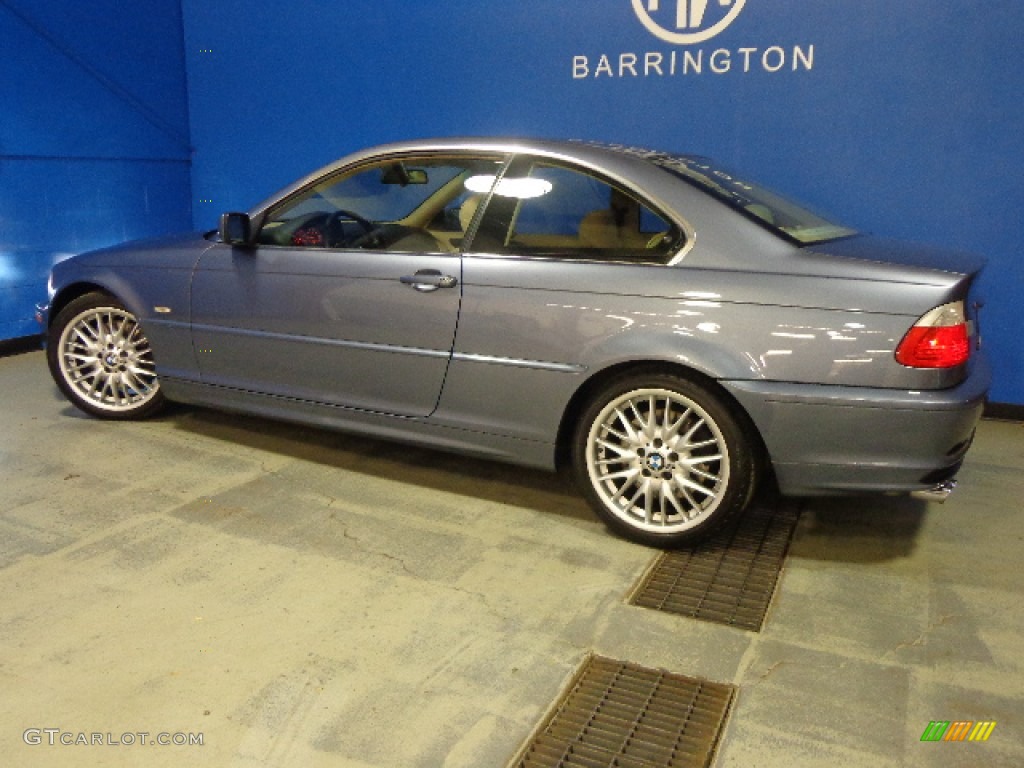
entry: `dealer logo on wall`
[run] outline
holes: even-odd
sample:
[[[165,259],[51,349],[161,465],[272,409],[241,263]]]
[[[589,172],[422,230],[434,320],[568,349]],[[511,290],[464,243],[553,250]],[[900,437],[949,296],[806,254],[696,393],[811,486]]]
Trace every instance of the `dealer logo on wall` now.
[[[574,55],[571,61],[573,80],[594,80],[624,78],[646,78],[738,74],[762,72],[769,74],[807,72],[814,70],[815,45],[746,45],[733,48],[702,46],[734,24],[749,0],[628,0],[636,17],[646,30],[670,47],[644,51],[629,50],[612,53]],[[773,0],[760,0],[769,4]]]
[[[653,34],[666,42],[684,45],[701,43],[717,35],[729,26],[743,10],[746,0],[658,0],[632,0],[633,9],[642,24]]]

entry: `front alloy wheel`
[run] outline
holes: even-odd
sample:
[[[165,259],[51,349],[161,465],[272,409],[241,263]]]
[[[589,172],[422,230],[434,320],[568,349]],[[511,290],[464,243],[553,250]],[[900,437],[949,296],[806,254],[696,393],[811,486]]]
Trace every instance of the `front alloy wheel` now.
[[[135,316],[117,301],[103,294],[93,293],[81,297],[72,302],[59,313],[49,331],[47,355],[51,373],[58,385],[71,402],[85,412],[107,419],[135,419],[151,415],[165,403],[157,377],[150,344]]]
[[[609,526],[626,537],[645,544],[667,547],[691,542],[706,535],[747,504],[753,492],[755,473],[753,455],[737,419],[720,399],[693,382],[673,376],[663,375],[624,380],[608,388],[585,412],[578,431],[575,448],[576,475],[592,505]]]

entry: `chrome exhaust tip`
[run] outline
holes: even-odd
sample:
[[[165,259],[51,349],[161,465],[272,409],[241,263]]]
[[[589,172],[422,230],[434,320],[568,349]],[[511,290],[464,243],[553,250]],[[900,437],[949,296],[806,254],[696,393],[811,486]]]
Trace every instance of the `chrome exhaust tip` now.
[[[911,492],[911,497],[922,501],[940,503],[944,502],[955,489],[958,483],[956,479],[951,479],[936,485],[929,489]]]

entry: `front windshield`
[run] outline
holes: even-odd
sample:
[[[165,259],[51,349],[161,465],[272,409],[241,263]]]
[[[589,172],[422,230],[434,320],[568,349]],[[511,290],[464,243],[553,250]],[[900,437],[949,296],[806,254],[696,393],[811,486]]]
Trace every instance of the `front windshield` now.
[[[763,187],[727,170],[703,157],[661,155],[651,159],[654,163],[704,190],[738,210],[757,219],[759,223],[801,245],[815,244],[847,237],[857,234],[855,230],[831,222]]]

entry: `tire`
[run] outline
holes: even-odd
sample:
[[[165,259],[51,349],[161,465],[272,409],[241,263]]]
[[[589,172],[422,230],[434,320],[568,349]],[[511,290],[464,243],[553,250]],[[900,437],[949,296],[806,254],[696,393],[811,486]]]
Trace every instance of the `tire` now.
[[[694,543],[704,538],[747,506],[755,491],[757,475],[757,454],[742,423],[724,401],[705,387],[687,379],[669,374],[650,374],[616,379],[588,404],[579,421],[574,438],[572,460],[576,480],[599,517],[616,533],[644,545],[667,548]]]
[[[71,302],[56,316],[49,329],[47,339],[47,358],[51,374],[64,395],[82,411],[101,418],[113,420],[129,420],[149,417],[161,409],[166,402],[160,387],[150,344],[135,316],[119,301],[103,293],[88,293]]]

